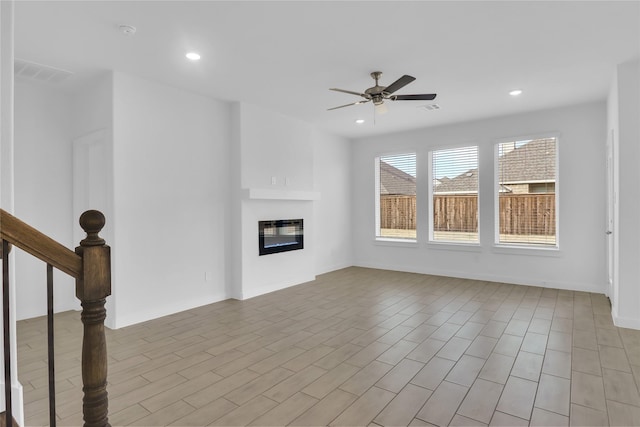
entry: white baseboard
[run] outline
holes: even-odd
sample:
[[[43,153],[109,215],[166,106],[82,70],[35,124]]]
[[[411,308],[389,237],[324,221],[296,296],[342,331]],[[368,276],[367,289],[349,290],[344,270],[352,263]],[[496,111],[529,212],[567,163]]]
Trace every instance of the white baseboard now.
[[[612,312],[612,316],[614,325],[618,327],[640,330],[640,318],[636,318],[622,317],[617,315]]]
[[[225,292],[219,292],[204,299],[194,299],[183,301],[178,304],[172,305],[166,305],[159,307],[150,307],[146,310],[133,313],[128,313],[124,315],[118,315],[115,319],[115,329],[117,329],[177,313],[217,302],[225,300],[228,298]]]
[[[352,266],[355,264],[351,263],[340,263],[338,264],[332,265],[328,267],[321,268],[316,270],[316,275],[320,275],[347,268]]]
[[[469,273],[465,272],[445,270],[430,268],[417,268],[413,266],[403,266],[374,263],[365,263],[356,263],[355,266],[377,269],[415,273],[475,280],[481,280],[493,282],[542,287],[604,294],[605,292],[605,285],[579,283],[555,281],[547,281],[522,277],[514,277],[498,275]]]
[[[244,300],[252,298],[272,292],[294,286],[304,283],[310,282],[316,279],[316,275],[308,275],[310,276],[298,277],[285,282],[281,282],[269,284],[258,287],[253,287],[252,289],[248,290],[243,289],[242,294],[240,299]]]
[[[19,426],[24,426],[24,407],[23,386],[18,382],[14,382],[12,385],[12,413],[13,417],[17,422]],[[0,412],[4,412],[6,408],[4,393],[0,397]],[[0,388],[4,391],[4,382],[3,379],[0,383]]]

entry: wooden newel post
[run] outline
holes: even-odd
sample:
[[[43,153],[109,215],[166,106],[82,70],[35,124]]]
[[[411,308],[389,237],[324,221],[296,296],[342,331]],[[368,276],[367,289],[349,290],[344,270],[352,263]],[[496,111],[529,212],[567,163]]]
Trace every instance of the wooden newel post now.
[[[107,354],[104,321],[106,317],[105,300],[111,293],[110,247],[106,245],[104,240],[98,236],[105,223],[105,217],[100,211],[90,210],[82,214],[79,221],[82,228],[87,233],[87,237],[81,241],[75,252],[82,257],[83,269],[81,276],[76,281],[76,295],[83,307],[81,316],[84,327],[82,353],[83,405],[84,427],[101,427],[110,426],[108,419],[107,366]]]

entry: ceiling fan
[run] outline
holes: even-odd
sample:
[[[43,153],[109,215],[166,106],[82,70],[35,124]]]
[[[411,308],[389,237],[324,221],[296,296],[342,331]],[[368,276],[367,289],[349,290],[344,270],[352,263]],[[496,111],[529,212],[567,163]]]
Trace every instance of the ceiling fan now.
[[[436,94],[423,94],[401,95],[394,95],[395,92],[415,80],[415,77],[404,75],[388,86],[380,86],[378,81],[382,74],[379,70],[370,74],[375,81],[375,86],[366,89],[363,93],[335,88],[330,88],[330,90],[346,93],[359,96],[365,99],[356,102],[327,109],[332,110],[354,105],[363,104],[372,101],[376,107],[384,105],[384,100],[432,100],[436,98]]]

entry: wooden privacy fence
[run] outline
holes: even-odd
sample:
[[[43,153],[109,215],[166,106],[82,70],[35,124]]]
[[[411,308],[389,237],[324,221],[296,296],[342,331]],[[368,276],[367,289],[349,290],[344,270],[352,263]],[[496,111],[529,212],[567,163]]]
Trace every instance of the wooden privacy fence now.
[[[380,227],[390,229],[416,229],[416,196],[396,195],[381,195],[380,200]]]
[[[477,196],[473,195],[436,195],[433,202],[434,222],[434,231],[467,232],[477,232],[478,228],[478,213]]]
[[[555,229],[556,223],[555,194],[514,194],[500,195],[499,202],[500,228],[500,234],[527,235],[555,235]],[[473,195],[436,195],[433,202],[434,224],[434,231],[473,232],[478,230],[478,213],[477,197]],[[416,229],[416,196],[407,196],[381,195],[380,200],[380,228],[397,229]]]
[[[556,232],[556,217],[555,194],[552,193],[548,194],[518,194],[500,195],[499,201],[500,205],[499,213],[500,215],[500,234],[527,235],[545,235],[554,236]]]

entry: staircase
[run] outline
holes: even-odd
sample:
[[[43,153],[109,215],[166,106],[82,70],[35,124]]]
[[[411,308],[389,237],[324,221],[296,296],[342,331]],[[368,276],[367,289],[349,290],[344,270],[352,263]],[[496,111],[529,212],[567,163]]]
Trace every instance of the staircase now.
[[[16,425],[12,412],[11,341],[10,283],[9,259],[12,245],[17,247],[46,263],[47,269],[47,294],[49,389],[49,417],[51,426],[56,426],[55,401],[55,374],[53,320],[53,268],[58,269],[76,279],[76,297],[81,301],[82,309],[81,319],[84,327],[81,365],[83,385],[83,414],[85,427],[101,427],[110,426],[108,419],[107,366],[107,354],[104,323],[106,317],[105,302],[111,291],[110,262],[110,248],[98,234],[105,225],[105,216],[98,211],[92,210],[84,212],[80,217],[80,225],[87,235],[74,252],[8,213],[0,208],[0,237],[2,241],[1,257],[3,266],[2,290],[4,337],[4,374],[6,411],[0,415],[0,426]]]

